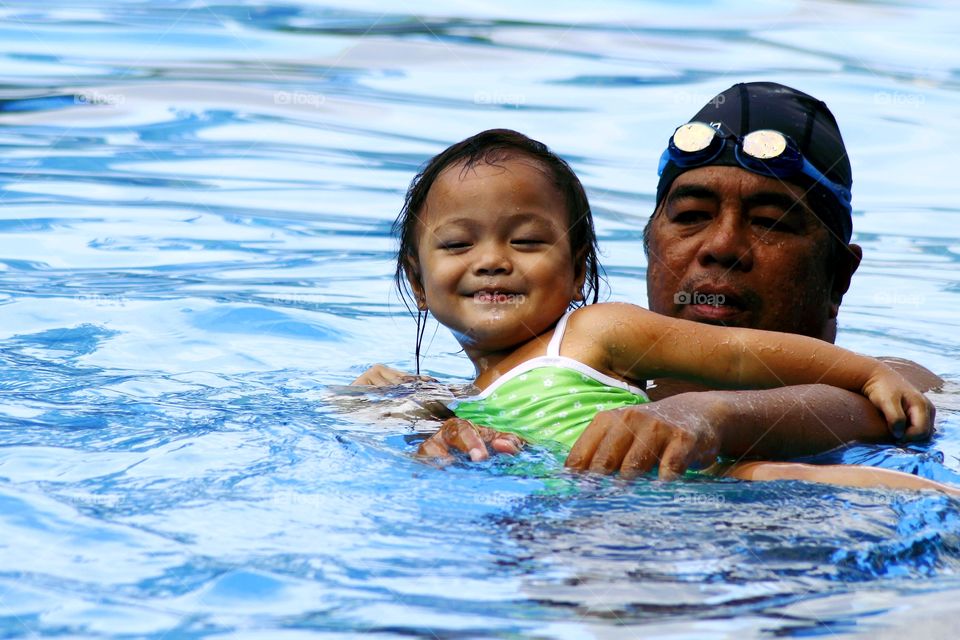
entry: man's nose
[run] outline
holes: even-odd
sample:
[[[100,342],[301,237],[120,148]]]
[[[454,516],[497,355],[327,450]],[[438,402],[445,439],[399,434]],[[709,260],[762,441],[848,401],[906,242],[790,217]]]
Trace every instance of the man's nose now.
[[[698,253],[698,261],[703,266],[717,265],[730,270],[735,269],[743,271],[751,271],[753,264],[753,238],[750,233],[749,224],[743,221],[739,215],[721,215],[704,231],[707,235],[701,244]]]

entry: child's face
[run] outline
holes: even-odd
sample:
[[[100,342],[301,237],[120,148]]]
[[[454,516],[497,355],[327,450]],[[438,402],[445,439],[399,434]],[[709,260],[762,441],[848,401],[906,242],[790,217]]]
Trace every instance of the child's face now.
[[[575,267],[568,236],[568,214],[561,194],[534,160],[520,156],[499,161],[499,166],[480,164],[464,172],[461,163],[447,168],[432,185],[420,215],[417,258],[423,286],[422,291],[412,277],[410,282],[439,322],[452,330],[471,358],[516,347],[549,329],[579,295],[583,284],[583,269]]]

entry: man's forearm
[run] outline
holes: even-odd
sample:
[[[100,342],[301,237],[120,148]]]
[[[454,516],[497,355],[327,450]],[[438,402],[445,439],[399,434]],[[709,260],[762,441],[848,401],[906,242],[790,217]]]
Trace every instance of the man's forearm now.
[[[867,442],[890,442],[892,437],[882,416],[869,400],[861,395],[826,385],[800,385],[760,391],[719,391],[707,392],[723,405],[726,418],[721,425],[720,453],[725,456],[739,458],[783,459],[823,452],[854,441]]]

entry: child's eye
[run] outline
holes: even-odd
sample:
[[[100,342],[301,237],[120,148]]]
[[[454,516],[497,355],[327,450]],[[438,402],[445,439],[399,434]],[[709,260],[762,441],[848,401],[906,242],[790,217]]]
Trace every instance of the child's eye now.
[[[515,245],[524,246],[533,246],[540,245],[545,243],[545,241],[539,238],[529,237],[522,238],[516,238],[511,240],[511,244]]]
[[[471,246],[470,242],[462,241],[441,241],[439,244],[439,248],[443,250],[458,250],[467,248]]]

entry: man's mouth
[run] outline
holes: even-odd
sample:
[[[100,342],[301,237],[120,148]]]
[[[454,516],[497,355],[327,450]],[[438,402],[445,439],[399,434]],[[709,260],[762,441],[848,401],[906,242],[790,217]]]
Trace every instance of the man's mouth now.
[[[738,307],[732,305],[720,304],[713,305],[709,304],[699,304],[697,305],[691,305],[690,310],[695,320],[700,321],[728,322],[740,314],[743,310]]]
[[[689,319],[702,322],[725,323],[732,321],[749,310],[748,297],[731,287],[700,285],[692,290],[678,293],[675,297],[675,303],[683,306],[680,315]]]

